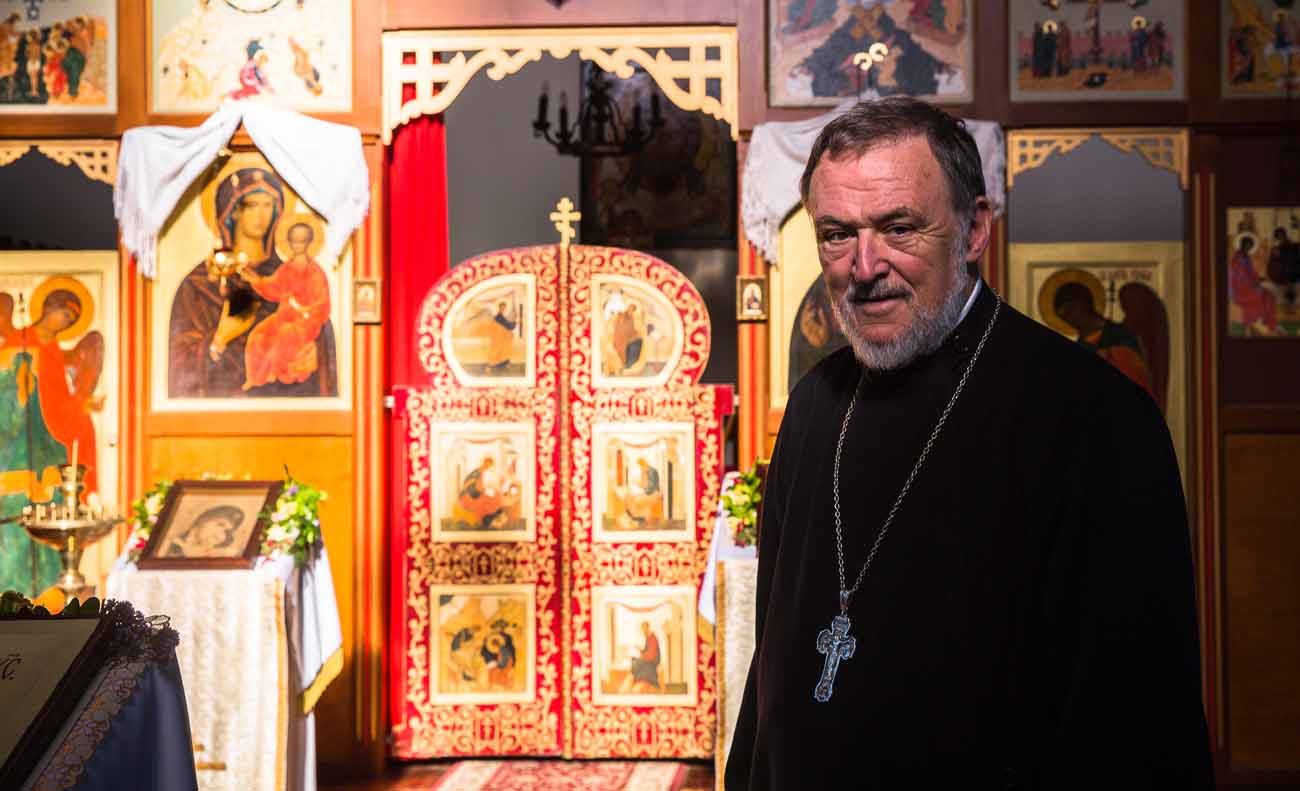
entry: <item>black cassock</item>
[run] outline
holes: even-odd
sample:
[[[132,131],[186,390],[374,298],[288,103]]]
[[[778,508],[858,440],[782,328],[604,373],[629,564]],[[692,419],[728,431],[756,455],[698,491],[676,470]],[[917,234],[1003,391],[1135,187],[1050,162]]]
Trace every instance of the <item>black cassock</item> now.
[[[1212,788],[1212,765],[1202,702],[1189,532],[1176,459],[1162,415],[1150,396],[1101,359],[1004,305],[980,359],[849,608],[856,653],[841,662],[829,703],[812,697],[825,662],[816,640],[839,610],[831,478],[837,437],[861,370],[847,347],[826,359],[801,381],[789,400],[769,472],[760,538],[755,652],[725,773],[727,789],[923,788],[947,781],[955,788]],[[840,484],[846,573],[850,585],[992,316],[995,297],[984,285],[968,315],[939,350],[902,371],[874,376],[862,386],[844,443]]]

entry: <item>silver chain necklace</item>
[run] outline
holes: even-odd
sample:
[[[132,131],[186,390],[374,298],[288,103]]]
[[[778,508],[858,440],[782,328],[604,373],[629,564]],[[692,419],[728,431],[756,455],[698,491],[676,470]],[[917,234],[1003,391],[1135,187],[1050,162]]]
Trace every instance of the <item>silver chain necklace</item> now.
[[[848,614],[849,601],[861,584],[883,540],[910,488],[924,464],[961,393],[989,337],[999,314],[1002,302],[994,291],[995,304],[993,314],[952,395],[937,422],[891,508],[869,551],[865,561],[852,586],[846,588],[839,489],[839,473],[843,442],[853,413],[857,394],[865,377],[865,371],[856,385],[841,426],[836,448],[833,472],[833,498],[839,589],[839,614],[832,619],[830,628],[821,630],[817,637],[816,648],[819,653],[825,655],[824,667],[813,696],[819,703],[829,701],[840,662],[853,656],[856,646],[856,639],[848,634],[851,624]]]

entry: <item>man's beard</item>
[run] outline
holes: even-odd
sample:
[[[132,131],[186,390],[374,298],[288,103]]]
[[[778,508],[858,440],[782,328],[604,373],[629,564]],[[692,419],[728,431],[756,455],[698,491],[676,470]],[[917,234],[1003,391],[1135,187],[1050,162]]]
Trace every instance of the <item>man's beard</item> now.
[[[868,371],[877,372],[897,370],[936,350],[959,323],[974,277],[960,256],[954,255],[952,283],[948,294],[939,306],[931,307],[917,302],[915,293],[880,281],[869,284],[851,283],[839,297],[831,300],[833,311],[842,333],[853,349],[855,356]],[[856,288],[860,295],[877,297],[898,296],[911,299],[914,312],[911,322],[894,338],[885,342],[871,342],[864,335],[851,300]]]

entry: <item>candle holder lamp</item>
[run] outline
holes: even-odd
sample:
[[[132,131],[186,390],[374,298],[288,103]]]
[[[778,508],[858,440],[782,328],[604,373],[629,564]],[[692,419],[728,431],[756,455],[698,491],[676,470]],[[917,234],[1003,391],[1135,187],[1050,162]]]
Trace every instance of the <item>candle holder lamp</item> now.
[[[58,467],[62,480],[58,490],[62,493],[61,502],[32,504],[25,507],[17,520],[33,539],[58,550],[63,570],[55,585],[69,598],[84,599],[94,594],[94,587],[88,584],[78,568],[85,548],[107,535],[116,525],[125,521],[124,517],[113,513],[99,502],[93,493],[88,504],[81,502],[81,494],[84,488],[83,480],[86,469],[85,465],[67,464]]]

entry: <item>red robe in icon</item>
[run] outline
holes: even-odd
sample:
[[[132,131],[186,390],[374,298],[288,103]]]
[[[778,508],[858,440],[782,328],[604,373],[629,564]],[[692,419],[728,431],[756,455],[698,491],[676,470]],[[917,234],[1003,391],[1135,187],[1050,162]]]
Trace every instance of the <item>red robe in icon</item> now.
[[[328,281],[323,271],[311,258],[300,256],[284,264],[272,275],[253,284],[254,289],[261,297],[279,304],[277,311],[255,326],[250,333],[245,353],[246,389],[277,381],[286,384],[302,383],[317,370],[316,340],[329,317],[330,303]]]

